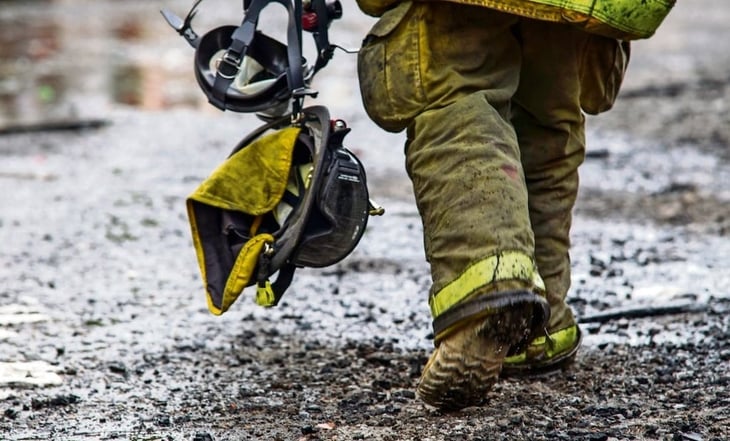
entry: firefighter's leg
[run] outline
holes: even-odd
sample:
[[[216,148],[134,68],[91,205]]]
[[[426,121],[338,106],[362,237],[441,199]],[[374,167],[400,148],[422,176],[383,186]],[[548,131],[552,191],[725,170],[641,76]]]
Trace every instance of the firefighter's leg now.
[[[521,56],[518,42],[512,31],[518,18],[483,8],[427,1],[384,14],[360,56],[360,76],[365,107],[376,122],[393,131],[407,126],[406,163],[424,228],[424,243],[434,282],[429,297],[434,322],[436,347],[418,385],[419,397],[446,410],[481,403],[496,378],[509,348],[543,329],[548,304],[537,294],[544,287],[534,263],[534,241],[529,218],[527,194],[517,138],[509,120],[511,99],[518,85]],[[398,23],[387,22],[400,13]]]
[[[547,335],[539,337],[523,352],[507,359],[504,368],[504,374],[539,373],[559,367],[572,359],[580,343],[580,332],[571,309],[565,301],[571,282],[569,250],[572,213],[579,186],[578,169],[584,158],[585,151],[584,117],[581,107],[587,105],[585,97],[600,96],[605,98],[604,103],[590,103],[605,111],[613,102],[615,91],[604,90],[618,84],[605,84],[616,81],[615,74],[623,75],[624,61],[614,59],[621,48],[616,41],[588,34],[566,25],[522,19],[518,33],[522,46],[523,61],[520,84],[513,100],[513,123],[519,141],[528,192],[530,218],[535,238],[535,254],[537,266],[544,281],[551,312]],[[604,79],[598,84],[590,79]]]

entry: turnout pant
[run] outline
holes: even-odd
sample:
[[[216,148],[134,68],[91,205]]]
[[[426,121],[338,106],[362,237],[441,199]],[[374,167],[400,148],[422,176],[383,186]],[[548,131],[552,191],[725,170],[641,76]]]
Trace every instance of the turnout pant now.
[[[430,261],[433,284],[428,297],[433,317],[471,296],[509,289],[530,289],[545,293],[551,307],[550,332],[574,325],[574,317],[565,300],[570,284],[570,232],[572,211],[578,191],[578,168],[585,156],[584,112],[598,113],[612,107],[628,61],[628,45],[617,40],[589,34],[567,25],[529,19],[482,7],[437,1],[429,2],[404,2],[384,13],[365,39],[358,60],[362,99],[369,116],[381,127],[392,132],[407,130],[406,165],[423,223],[426,258]]]

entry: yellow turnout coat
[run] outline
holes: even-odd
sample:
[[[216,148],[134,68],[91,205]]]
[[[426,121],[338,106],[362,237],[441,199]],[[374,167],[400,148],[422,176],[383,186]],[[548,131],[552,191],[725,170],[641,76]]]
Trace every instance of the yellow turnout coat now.
[[[459,3],[482,6],[526,17],[554,22],[570,23],[592,33],[625,40],[641,39],[651,37],[677,1],[675,0],[447,0]],[[358,0],[359,7],[369,15],[378,16],[400,1],[398,0]]]

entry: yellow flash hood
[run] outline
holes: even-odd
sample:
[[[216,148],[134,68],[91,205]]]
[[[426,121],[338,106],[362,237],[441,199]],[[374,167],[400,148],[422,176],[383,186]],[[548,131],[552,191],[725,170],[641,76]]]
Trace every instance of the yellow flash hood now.
[[[272,234],[258,232],[256,218],[273,210],[282,198],[288,181],[295,144],[301,129],[297,127],[288,127],[261,137],[231,156],[216,169],[187,199],[187,208],[193,241],[207,297],[209,311],[216,315],[222,314],[233,304],[245,288],[255,282],[254,272],[258,258],[266,244],[274,243]],[[250,219],[249,238],[243,246],[236,247],[229,242],[231,219],[243,217]]]

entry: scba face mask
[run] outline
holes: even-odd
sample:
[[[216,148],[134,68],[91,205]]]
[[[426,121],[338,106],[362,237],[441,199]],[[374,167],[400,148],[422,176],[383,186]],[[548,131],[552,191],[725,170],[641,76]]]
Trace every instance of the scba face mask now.
[[[302,0],[253,0],[244,2],[244,18],[239,26],[230,25],[218,27],[200,36],[192,29],[191,23],[202,0],[197,0],[184,20],[167,10],[161,11],[167,22],[195,49],[194,70],[197,81],[210,103],[222,110],[247,113],[258,112],[263,119],[270,120],[289,112],[298,113],[300,101],[307,96],[316,96],[316,91],[309,88],[312,76],[330,61],[335,46],[329,44],[328,31],[330,23],[342,15],[342,7],[338,0],[310,0],[303,6]],[[273,2],[284,6],[288,14],[287,37],[286,45],[257,30],[259,16],[264,8]],[[310,66],[302,54],[302,30],[310,32],[313,36],[317,51],[316,62]]]
[[[292,281],[295,269],[299,267],[323,267],[335,264],[351,253],[362,238],[370,214],[381,214],[382,210],[375,209],[369,199],[364,168],[356,156],[341,144],[349,129],[340,121],[332,122],[326,108],[319,106],[304,109],[302,123],[275,129],[282,120],[264,125],[239,143],[230,157],[213,172],[190,196],[187,202],[188,214],[198,261],[206,290],[209,310],[217,315],[224,313],[248,286],[257,285],[256,302],[263,306],[275,306]],[[276,281],[269,280],[276,274]]]
[[[237,28],[233,26],[221,26],[202,37],[195,54],[195,75],[199,85],[211,102],[224,110],[239,112],[258,112],[265,111],[280,116],[287,112],[291,93],[288,86],[287,77],[288,62],[287,57],[287,46],[257,31],[247,51],[248,55],[244,56],[234,70],[230,66],[228,47],[232,42],[232,37]],[[225,77],[221,76],[225,69],[229,70]]]

